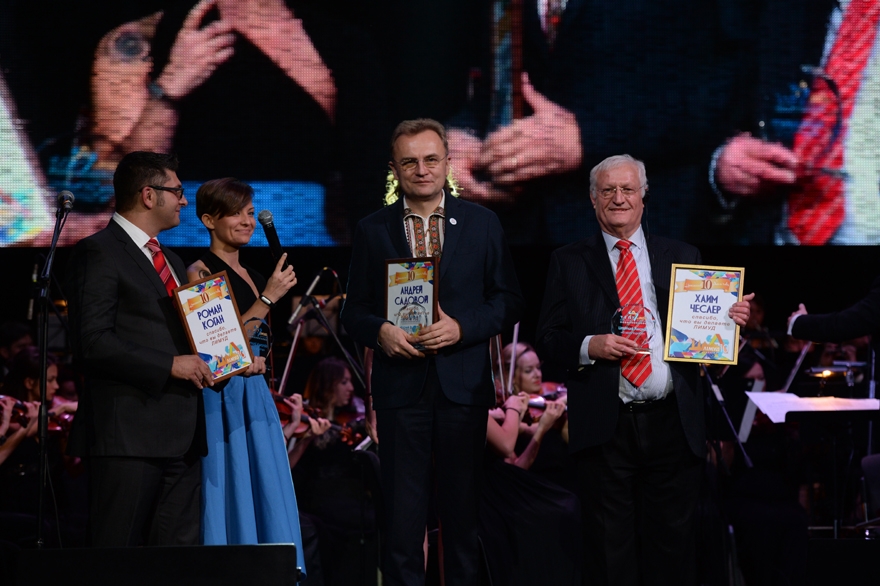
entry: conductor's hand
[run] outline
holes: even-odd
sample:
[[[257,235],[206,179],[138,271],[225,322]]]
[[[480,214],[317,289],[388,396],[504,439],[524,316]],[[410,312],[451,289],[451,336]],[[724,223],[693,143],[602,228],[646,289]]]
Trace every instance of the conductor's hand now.
[[[192,382],[197,388],[201,389],[205,386],[213,386],[214,382],[212,372],[204,361],[196,355],[183,355],[174,357],[171,372],[171,377]]]
[[[605,334],[603,335],[596,335],[591,338],[588,348],[589,357],[594,360],[610,360],[614,361],[626,356],[633,356],[637,353],[638,345],[635,341],[619,336],[611,334]]]
[[[385,354],[390,357],[399,357],[408,359],[419,358],[424,358],[424,354],[415,349],[409,341],[406,333],[400,328],[386,321],[380,328],[378,336],[378,342]]]
[[[415,342],[419,342],[425,347],[426,351],[435,352],[441,348],[453,345],[459,342],[461,338],[461,329],[458,321],[444,313],[438,303],[438,321],[422,329],[419,333],[417,337],[411,337],[411,341]]]

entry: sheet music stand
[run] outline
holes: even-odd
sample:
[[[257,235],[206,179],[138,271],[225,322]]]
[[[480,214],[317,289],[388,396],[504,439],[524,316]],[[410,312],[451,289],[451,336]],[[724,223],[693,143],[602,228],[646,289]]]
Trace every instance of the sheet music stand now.
[[[833,537],[837,540],[840,526],[840,507],[838,491],[838,478],[836,449],[838,431],[856,423],[880,420],[880,399],[852,399],[833,397],[800,397],[787,393],[759,392],[747,392],[749,403],[744,414],[744,420],[741,430],[745,425],[745,418],[754,416],[754,409],[748,408],[754,405],[767,415],[773,423],[792,422],[811,423],[828,431],[831,439],[832,469],[832,483]]]
[[[841,496],[839,492],[837,454],[838,434],[852,424],[872,422],[880,419],[880,410],[870,408],[870,410],[792,411],[786,414],[786,422],[796,422],[811,423],[826,430],[831,440],[832,474],[832,501],[833,523],[833,538],[838,539],[841,525]]]

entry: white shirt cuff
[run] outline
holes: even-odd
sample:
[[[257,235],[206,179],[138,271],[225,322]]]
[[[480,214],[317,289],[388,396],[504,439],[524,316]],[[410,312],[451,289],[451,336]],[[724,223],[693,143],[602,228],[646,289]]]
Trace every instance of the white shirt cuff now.
[[[796,320],[801,315],[794,315],[789,321],[788,326],[787,333],[790,337],[792,335],[793,327],[794,324]]]
[[[581,345],[580,354],[580,360],[579,364],[583,366],[586,365],[592,365],[595,361],[590,358],[588,350],[590,342],[593,336],[588,334],[584,339]]]

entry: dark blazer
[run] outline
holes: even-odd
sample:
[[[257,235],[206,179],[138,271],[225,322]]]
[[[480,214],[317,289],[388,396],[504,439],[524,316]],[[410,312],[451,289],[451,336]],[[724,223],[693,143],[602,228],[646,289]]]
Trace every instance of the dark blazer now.
[[[455,345],[442,349],[435,358],[442,391],[449,399],[460,404],[492,406],[495,401],[489,358],[488,340],[518,320],[524,304],[508,248],[499,222],[494,213],[480,206],[447,195],[445,202],[445,236],[438,281],[439,303],[445,313],[459,321],[463,338]],[[385,259],[412,257],[403,227],[402,197],[398,202],[368,216],[359,222],[354,239],[347,294],[341,317],[348,332],[357,342],[375,350],[372,374],[373,407],[386,408],[411,405],[419,398],[428,370],[428,360],[390,358],[377,346],[378,332],[385,320]]]
[[[645,162],[649,173],[651,197],[664,203],[644,210],[654,232],[689,239],[688,233],[704,221],[696,214],[698,201],[713,197],[706,179],[711,151],[728,136],[722,131],[732,103],[742,30],[728,23],[728,2],[736,8],[746,0],[630,0],[621,3],[604,0],[568,0],[559,25],[554,46],[550,47],[540,21],[536,0],[523,1],[523,66],[536,90],[574,114],[580,135],[582,161],[579,169],[565,174],[552,174],[527,183],[515,206],[498,206],[499,216],[512,244],[549,243],[560,245],[575,242],[600,230],[584,190],[591,167],[609,156],[626,152]],[[460,76],[475,86],[472,103],[451,121],[449,125],[473,127],[479,136],[492,130],[487,123],[493,85],[490,25],[491,2],[482,2],[485,11],[484,42],[470,57],[470,67],[480,69],[482,76]]]
[[[792,335],[799,339],[821,342],[839,342],[866,335],[874,336],[873,348],[878,349],[878,342],[877,337],[880,333],[880,276],[874,280],[867,296],[852,306],[843,310],[829,314],[803,315],[797,318],[792,328]]]
[[[796,124],[798,120],[790,114],[773,114],[778,105],[784,113],[791,107],[785,102],[793,97],[793,89],[804,83],[810,83],[812,78],[804,73],[802,66],[818,66],[821,61],[832,12],[839,2],[834,0],[724,0],[728,7],[725,15],[729,23],[736,23],[746,39],[735,68],[729,71],[733,82],[725,137],[731,137],[745,131],[772,141],[781,141],[788,147],[792,147],[795,127],[787,133],[773,132],[774,119],[788,119]],[[776,192],[757,197],[741,198],[733,211],[722,210],[714,195],[702,200],[709,206],[703,211],[698,211],[703,232],[699,237],[704,242],[727,242],[741,245],[773,244],[775,231],[782,218],[782,209],[789,193],[788,186],[780,186]],[[704,168],[708,170],[710,162],[707,158]]]
[[[77,455],[147,457],[180,457],[194,444],[199,453],[207,452],[200,392],[191,382],[170,378],[174,355],[192,354],[178,313],[152,263],[117,223],[111,220],[107,228],[79,242],[70,261],[67,286],[74,352],[86,377],[86,387],[71,435],[71,452]],[[179,279],[186,279],[185,265],[176,254],[163,247],[163,252]]]
[[[538,350],[543,359],[556,362],[568,369],[568,415],[570,419],[570,448],[573,452],[603,443],[612,437],[618,419],[620,367],[619,361],[597,361],[592,365],[580,367],[580,348],[585,336],[610,333],[611,316],[620,305],[613,272],[601,232],[581,241],[558,249],[552,253],[537,335]],[[700,457],[705,453],[705,431],[703,398],[697,365],[682,363],[669,363],[683,427],[692,451]],[[659,312],[664,332],[666,323],[672,263],[700,263],[699,251],[688,244],[656,236],[648,236],[647,243]]]

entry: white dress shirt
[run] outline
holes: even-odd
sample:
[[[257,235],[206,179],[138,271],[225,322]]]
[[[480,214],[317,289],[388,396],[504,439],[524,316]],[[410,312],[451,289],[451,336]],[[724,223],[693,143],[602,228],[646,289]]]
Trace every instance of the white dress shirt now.
[[[112,219],[123,229],[146,256],[152,266],[153,260],[152,253],[146,245],[151,237],[137,226],[116,212],[114,212]],[[175,272],[171,262],[166,262],[177,285],[180,286],[181,282]]]
[[[650,266],[650,260],[643,231],[640,226],[629,240],[639,276],[644,306],[653,314],[656,320],[656,330],[650,342],[652,372],[641,387],[635,387],[621,375],[618,392],[623,403],[659,399],[668,395],[673,389],[671,370],[666,362],[662,359],[664,348],[664,339],[660,314],[658,310],[657,299]],[[621,253],[615,246],[620,239],[603,232],[602,234],[609,256],[613,275],[616,275],[617,265]],[[592,335],[587,335],[581,344],[580,361],[582,365],[591,365],[595,362],[589,355],[588,350]],[[611,333],[611,315],[608,315],[608,333]]]

